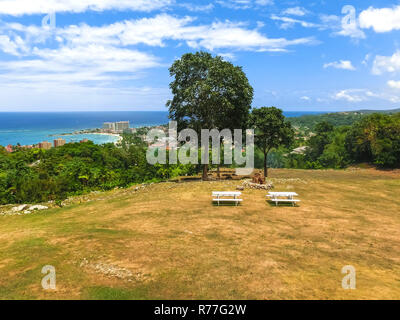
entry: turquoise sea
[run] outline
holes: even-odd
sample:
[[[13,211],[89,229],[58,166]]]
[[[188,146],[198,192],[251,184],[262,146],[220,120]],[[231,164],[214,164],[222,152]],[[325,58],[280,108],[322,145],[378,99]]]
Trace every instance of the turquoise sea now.
[[[18,144],[25,145],[37,144],[42,141],[47,141],[51,142],[62,134],[67,133],[71,133],[78,130],[87,129],[101,128],[104,122],[130,121],[131,127],[153,126],[168,123],[168,112],[144,112],[138,111],[136,112],[59,112],[55,113],[41,112],[9,112],[5,113],[0,112],[0,145],[5,146],[9,144],[14,145]],[[111,136],[91,134],[86,134],[82,135],[77,135],[61,136],[68,142],[78,142],[83,139],[86,138],[97,144],[101,144],[110,142],[114,142],[119,138]],[[295,117],[307,114],[317,114],[323,112],[302,112],[285,112],[286,117]]]

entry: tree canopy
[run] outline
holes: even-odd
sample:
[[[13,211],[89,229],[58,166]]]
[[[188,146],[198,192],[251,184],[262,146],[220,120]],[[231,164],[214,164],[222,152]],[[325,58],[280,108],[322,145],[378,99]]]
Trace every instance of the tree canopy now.
[[[218,56],[215,57],[206,52],[198,52],[185,54],[178,60],[174,62],[170,69],[170,74],[173,79],[170,86],[174,98],[166,103],[169,110],[170,118],[177,121],[179,129],[187,128],[191,128],[199,132],[203,129],[242,129],[246,126],[253,97],[253,90],[242,68],[224,60]],[[206,174],[208,166],[204,164],[203,178],[206,178]]]
[[[291,123],[285,120],[282,110],[274,107],[263,107],[258,109],[253,109],[250,118],[250,124],[255,130],[255,143],[257,147],[261,149],[264,155],[264,174],[266,178],[268,175],[267,160],[269,152],[273,149],[282,146],[288,146],[293,141],[294,133]]]

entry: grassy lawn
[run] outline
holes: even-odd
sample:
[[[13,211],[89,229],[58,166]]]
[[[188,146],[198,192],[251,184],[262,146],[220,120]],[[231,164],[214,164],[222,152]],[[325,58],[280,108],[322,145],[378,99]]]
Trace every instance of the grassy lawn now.
[[[275,207],[266,202],[266,191],[248,190],[243,191],[244,203],[238,207],[226,206],[216,207],[211,204],[211,191],[234,191],[240,181],[171,183],[155,184],[135,192],[134,188],[97,195],[96,201],[24,216],[0,216],[0,299],[400,299],[400,173],[365,169],[359,170],[334,171],[270,170],[277,191],[295,191],[300,195],[301,205],[294,208],[289,206]],[[47,292],[41,288],[42,268],[45,264],[55,266],[57,274],[57,290]],[[343,290],[341,268],[346,265],[353,265],[357,271],[357,290]]]

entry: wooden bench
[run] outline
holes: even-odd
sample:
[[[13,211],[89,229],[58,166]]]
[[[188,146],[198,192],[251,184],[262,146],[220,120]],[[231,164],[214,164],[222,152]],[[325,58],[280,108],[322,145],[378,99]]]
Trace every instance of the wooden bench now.
[[[236,204],[237,207],[239,203],[243,201],[244,200],[239,197],[243,194],[240,192],[212,192],[213,200],[213,202],[217,202],[219,207],[221,202],[232,202]]]
[[[266,196],[268,197],[270,201],[275,202],[275,203],[277,207],[279,203],[284,203],[282,202],[288,203],[292,203],[293,206],[295,206],[295,204],[301,202],[301,200],[295,199],[293,198],[296,196],[298,196],[298,194],[294,192],[268,192],[270,193]]]

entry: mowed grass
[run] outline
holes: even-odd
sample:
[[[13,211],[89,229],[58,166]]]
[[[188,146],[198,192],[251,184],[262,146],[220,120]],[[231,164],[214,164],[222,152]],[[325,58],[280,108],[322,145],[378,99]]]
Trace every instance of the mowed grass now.
[[[240,207],[226,206],[216,207],[211,204],[211,191],[234,191],[240,181],[172,183],[155,184],[136,192],[132,190],[120,190],[98,195],[97,201],[25,216],[0,216],[0,299],[400,299],[400,173],[365,169],[341,171],[270,170],[277,191],[295,191],[300,195],[301,205],[294,208],[289,206],[275,207],[266,202],[266,191],[248,190],[243,191],[244,202]],[[41,269],[46,265],[55,266],[57,274],[57,290],[43,291]],[[81,266],[85,259],[90,265],[105,264],[131,271],[130,279],[116,277],[90,267]],[[357,290],[342,289],[342,268],[347,265],[355,266],[357,273]]]

